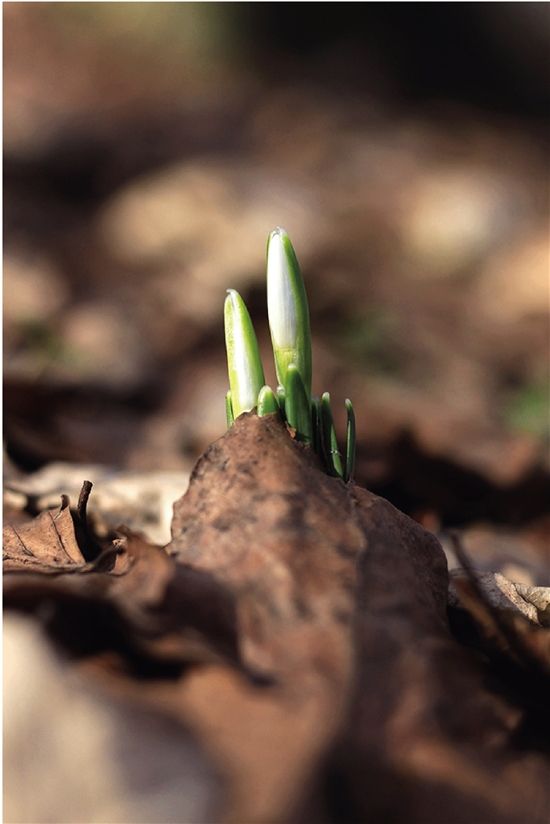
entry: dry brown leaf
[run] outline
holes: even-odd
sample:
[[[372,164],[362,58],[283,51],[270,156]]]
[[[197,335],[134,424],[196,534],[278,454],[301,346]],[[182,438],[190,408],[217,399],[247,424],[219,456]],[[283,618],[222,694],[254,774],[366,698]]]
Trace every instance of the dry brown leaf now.
[[[72,518],[69,506],[69,498],[64,494],[60,508],[57,513],[47,510],[30,522],[14,526],[6,526],[3,531],[3,553],[4,571],[35,571],[55,573],[69,569],[76,569],[86,564],[77,542]]]
[[[499,573],[474,571],[474,573],[477,582],[485,597],[487,602],[497,609],[522,615],[534,625],[540,625],[537,608],[520,592],[519,586]],[[460,583],[457,588],[457,579],[467,579],[467,573],[461,569],[451,570],[451,578],[449,590],[449,606],[461,607]],[[544,590],[544,588],[525,587],[524,589]]]
[[[515,584],[516,591],[527,604],[531,605],[536,609],[538,622],[543,626],[550,627],[550,587],[545,587],[529,586],[522,584]]]
[[[484,690],[481,673],[450,636],[446,619],[448,577],[443,553],[436,539],[381,498],[321,474],[310,452],[294,442],[275,418],[242,415],[225,436],[209,448],[195,468],[187,494],[174,505],[173,540],[167,549],[177,560],[208,571],[231,589],[236,599],[239,644],[245,662],[275,679],[276,686],[260,691],[214,666],[182,680],[176,694],[162,693],[181,718],[192,724],[217,760],[231,787],[225,821],[331,821],[332,806],[345,810],[345,821],[386,820],[436,824],[475,821],[499,822],[536,821],[545,802],[542,766],[536,759],[516,763],[509,742],[520,713]],[[249,725],[261,735],[242,734]]]

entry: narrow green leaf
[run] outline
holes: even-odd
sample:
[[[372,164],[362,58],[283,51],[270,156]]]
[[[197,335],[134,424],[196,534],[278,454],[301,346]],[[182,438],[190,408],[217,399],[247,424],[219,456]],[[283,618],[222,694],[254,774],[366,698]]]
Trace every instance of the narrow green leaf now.
[[[231,392],[229,389],[226,394],[226,411],[227,425],[229,429],[234,422],[234,418],[231,399]]]
[[[270,387],[266,385],[259,392],[257,403],[257,413],[260,418],[266,415],[279,412],[279,407],[275,395]]]
[[[303,442],[311,444],[313,435],[312,431],[311,414],[311,405],[308,399],[298,367],[292,363],[288,367],[285,378],[285,409],[287,422],[296,432],[297,439]]]
[[[257,340],[249,314],[245,304],[238,292],[229,288],[224,307],[224,320],[229,382],[230,386],[233,415],[236,418],[245,411],[250,411],[256,406],[258,394],[265,381]]]
[[[346,398],[345,402],[347,413],[347,432],[346,455],[345,474],[344,479],[346,483],[353,479],[355,464],[356,442],[356,425],[354,409],[350,400]]]
[[[312,360],[309,312],[306,291],[294,250],[287,234],[283,229],[278,228],[269,234],[267,249],[267,295],[269,323],[278,382],[286,387],[285,381],[287,370],[291,363],[295,364],[301,376],[308,402],[311,398]]]
[[[324,445],[326,456],[328,463],[328,474],[342,478],[343,474],[340,455],[337,442],[333,419],[330,402],[330,394],[327,392],[322,395],[321,402],[321,413]]]

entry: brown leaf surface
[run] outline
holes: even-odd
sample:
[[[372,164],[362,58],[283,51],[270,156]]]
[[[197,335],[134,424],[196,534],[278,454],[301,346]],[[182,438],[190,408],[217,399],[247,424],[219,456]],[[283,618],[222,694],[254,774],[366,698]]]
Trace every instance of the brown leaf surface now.
[[[48,510],[42,513],[32,521],[14,526],[6,526],[3,531],[3,551],[4,571],[15,571],[30,570],[43,572],[56,572],[78,568],[86,563],[76,540],[74,526],[69,507],[69,498],[64,494],[60,510],[55,514]]]
[[[277,686],[260,692],[217,668],[196,673],[182,683],[174,705],[182,718],[191,723],[216,754],[232,789],[227,816],[228,821],[333,821],[334,805],[346,821],[385,820],[414,822],[539,821],[547,799],[539,761],[514,757],[508,741],[519,714],[483,689],[481,674],[451,638],[446,621],[448,575],[444,556],[436,539],[389,504],[371,493],[322,475],[310,453],[294,442],[274,418],[240,417],[226,436],[211,446],[196,466],[187,494],[175,505],[172,543],[167,549],[176,559],[209,571],[236,594],[240,648],[245,662],[274,678]]]

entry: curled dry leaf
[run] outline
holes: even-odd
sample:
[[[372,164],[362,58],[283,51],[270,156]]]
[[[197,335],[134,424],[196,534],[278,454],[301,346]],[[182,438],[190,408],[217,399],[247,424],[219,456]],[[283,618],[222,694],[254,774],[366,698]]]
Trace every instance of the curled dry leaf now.
[[[63,495],[60,510],[54,514],[49,509],[30,522],[13,526],[6,526],[3,531],[3,560],[5,572],[31,570],[43,573],[65,571],[69,569],[77,569],[85,565],[85,560],[76,540],[74,526],[70,510],[68,496]]]
[[[94,491],[87,508],[88,516],[95,533],[104,538],[112,533],[120,523],[124,523],[134,531],[143,534],[150,542],[162,545],[170,541],[170,523],[172,515],[172,505],[188,485],[189,472],[179,471],[117,471],[107,466],[60,462],[53,462],[22,478],[11,478],[4,488],[4,511],[9,508],[16,517],[23,509],[39,511],[56,506],[62,493],[68,494],[73,502],[77,500],[82,486],[82,478],[90,478],[94,484]]]

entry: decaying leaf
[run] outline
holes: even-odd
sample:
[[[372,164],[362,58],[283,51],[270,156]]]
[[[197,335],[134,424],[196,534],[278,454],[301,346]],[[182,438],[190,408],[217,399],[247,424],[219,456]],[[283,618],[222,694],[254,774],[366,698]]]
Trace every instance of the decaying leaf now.
[[[537,614],[538,623],[546,627],[550,627],[550,587],[546,587],[528,586],[524,584],[516,584],[515,587],[517,592],[526,603],[535,607]]]
[[[162,545],[170,541],[170,523],[172,515],[172,505],[188,484],[189,472],[166,471],[162,472],[118,471],[102,465],[79,464],[58,461],[50,463],[24,478],[11,479],[4,489],[4,508],[8,507],[16,512],[26,508],[39,511],[56,506],[62,493],[77,501],[83,478],[89,478],[95,485],[87,511],[95,532],[103,538],[112,533],[120,523],[124,523],[134,531],[145,535],[150,542]]]
[[[192,724],[217,756],[233,790],[228,821],[332,821],[336,807],[342,821],[385,820],[409,822],[538,821],[547,801],[543,764],[536,760],[515,762],[509,740],[519,720],[519,713],[484,690],[480,673],[450,637],[445,617],[448,580],[444,556],[436,539],[379,497],[321,474],[309,452],[293,441],[273,417],[244,416],[203,456],[192,475],[189,491],[175,506],[172,544],[167,548],[174,558],[211,572],[236,594],[240,648],[245,662],[272,676],[278,686],[257,692],[217,668],[194,674],[182,684],[175,704],[180,716]],[[247,717],[261,734],[250,737],[241,735]]]
[[[523,587],[511,581],[499,573],[475,571],[474,576],[488,603],[499,610],[503,610],[522,615],[533,624],[540,626],[539,613],[534,603],[526,598],[521,592],[527,590],[537,590],[540,597],[539,603],[544,604],[543,592],[546,588]],[[451,578],[449,590],[449,605],[455,607],[461,607],[461,592],[463,588],[458,579],[466,580],[469,576],[464,569],[451,570]]]
[[[30,522],[18,525],[5,527],[3,531],[3,548],[4,572],[30,570],[46,573],[78,568],[86,563],[77,543],[69,505],[69,498],[64,494],[60,510],[54,514],[49,509]]]

